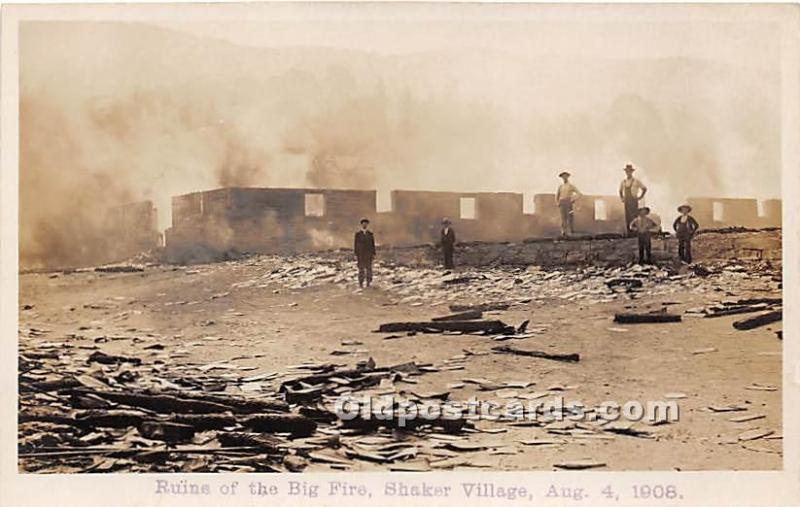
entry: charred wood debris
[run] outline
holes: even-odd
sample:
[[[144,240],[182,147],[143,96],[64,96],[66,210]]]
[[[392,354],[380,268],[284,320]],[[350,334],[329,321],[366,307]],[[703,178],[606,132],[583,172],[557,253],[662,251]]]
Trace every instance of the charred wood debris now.
[[[131,353],[119,356],[101,351],[102,341],[73,343],[49,338],[47,329],[20,329],[19,372],[19,460],[20,470],[55,473],[128,471],[167,472],[300,472],[313,463],[347,471],[356,459],[382,464],[389,470],[416,471],[450,468],[466,462],[458,457],[464,452],[497,451],[469,441],[469,433],[483,432],[470,417],[436,421],[409,421],[401,428],[396,419],[382,420],[360,418],[342,420],[333,408],[339,395],[390,394],[421,403],[448,399],[451,392],[414,393],[415,377],[448,369],[460,369],[473,352],[467,350],[440,365],[413,363],[377,366],[371,358],[351,366],[333,363],[304,363],[276,372],[247,375],[239,372],[255,369],[226,362],[173,365],[155,336],[131,337]],[[468,269],[455,273],[378,263],[376,279],[384,275],[397,304],[446,306],[450,313],[425,321],[383,323],[376,330],[392,340],[415,334],[478,334],[494,341],[526,339],[544,331],[526,321],[513,325],[487,316],[539,298],[552,297],[589,304],[622,300],[634,302],[642,295],[661,295],[690,291],[715,296],[711,303],[676,314],[666,310],[638,312],[634,303],[627,312],[613,315],[616,324],[652,324],[679,325],[684,317],[714,318],[741,314],[732,327],[746,331],[782,320],[781,297],[732,297],[731,287],[774,292],[781,289],[780,267],[764,262],[722,262],[678,267],[668,266],[587,267],[570,270],[546,270],[531,267]],[[260,276],[230,288],[266,287],[277,282],[295,290],[327,282],[350,286],[353,279],[340,261],[301,255],[276,262],[268,256],[237,261],[265,267]],[[545,427],[555,438],[520,442],[525,445],[559,445],[564,435],[612,439],[614,433],[642,438],[654,438],[650,432],[612,424],[600,429],[579,423],[549,422],[545,419],[526,423]],[[571,351],[549,352],[500,344],[483,353],[510,354],[540,360],[578,363],[581,355]],[[112,265],[94,269],[99,272],[126,273],[145,271],[150,265]],[[486,379],[462,379],[486,390],[520,387],[495,383]],[[590,468],[604,464],[575,465],[567,463],[557,468]],[[184,268],[189,276],[209,268]]]

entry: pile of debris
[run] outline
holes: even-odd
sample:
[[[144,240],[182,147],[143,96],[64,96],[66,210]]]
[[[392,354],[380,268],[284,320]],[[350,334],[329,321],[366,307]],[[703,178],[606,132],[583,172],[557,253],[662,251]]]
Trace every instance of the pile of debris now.
[[[395,303],[415,306],[448,304],[470,307],[484,301],[496,301],[506,305],[521,304],[552,299],[575,301],[588,305],[636,298],[644,295],[653,296],[689,292],[701,294],[711,294],[722,291],[772,288],[779,291],[781,284],[780,267],[764,261],[751,262],[723,262],[682,266],[633,265],[611,268],[593,266],[571,269],[547,269],[537,266],[501,266],[478,268],[460,268],[455,272],[377,262],[375,268],[375,285],[388,294]],[[233,284],[232,289],[248,287],[267,287],[275,283],[291,289],[299,289],[333,283],[357,291],[357,280],[354,263],[343,260],[304,255],[292,257],[263,256],[248,260],[248,266],[255,267],[261,274],[246,281]]]
[[[752,313],[758,314],[738,320],[733,323],[733,327],[738,330],[748,330],[782,321],[782,297],[761,297],[759,298],[744,298],[720,301],[701,307],[688,309],[685,314],[707,318],[713,318]]]
[[[402,429],[411,432],[458,434],[468,426],[463,418],[440,421],[421,421],[399,429],[397,419],[381,420],[358,418],[341,420],[332,401],[339,396],[375,387],[385,387],[425,372],[425,366],[412,363],[378,368],[371,359],[350,368],[329,364],[301,364],[282,374],[264,374],[246,377],[223,376],[211,377],[207,373],[216,368],[198,367],[194,376],[185,368],[166,368],[161,362],[104,353],[93,346],[74,347],[43,343],[22,348],[19,358],[20,409],[19,414],[19,460],[24,471],[69,472],[107,472],[116,470],[161,472],[268,471],[300,471],[313,461],[347,469],[350,457],[388,463],[416,457],[416,445],[400,442],[380,446],[373,457],[363,439],[349,440],[345,436]],[[231,394],[228,384],[239,386],[281,378],[286,377],[272,389],[260,389],[252,396]]]

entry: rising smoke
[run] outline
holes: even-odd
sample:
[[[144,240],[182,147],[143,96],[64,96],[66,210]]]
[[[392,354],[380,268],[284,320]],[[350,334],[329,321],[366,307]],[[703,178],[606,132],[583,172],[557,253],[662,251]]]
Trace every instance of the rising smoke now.
[[[780,174],[780,128],[778,74],[686,59],[594,62],[506,58],[501,54],[450,55],[442,52],[391,57],[330,49],[268,49],[244,48],[144,25],[113,23],[28,23],[21,28],[20,177],[20,248],[23,267],[85,264],[87,254],[102,243],[105,209],[122,203],[151,198],[159,209],[161,228],[168,227],[170,196],[223,186],[286,186],[473,191],[553,192],[558,171],[569,168],[584,193],[614,194],[625,163],[633,162],[650,186],[649,203],[670,215],[675,205],[690,195],[776,197],[780,182],[751,173],[754,168]]]

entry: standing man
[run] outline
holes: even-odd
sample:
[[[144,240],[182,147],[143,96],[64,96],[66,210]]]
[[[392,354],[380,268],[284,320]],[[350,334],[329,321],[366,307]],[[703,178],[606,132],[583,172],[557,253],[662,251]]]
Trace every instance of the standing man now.
[[[652,263],[651,250],[651,239],[652,233],[656,230],[658,226],[652,219],[648,217],[651,208],[643,207],[638,210],[638,215],[629,225],[629,230],[638,237],[639,260],[639,264],[648,264]]]
[[[627,164],[624,169],[626,176],[621,183],[619,189],[619,196],[624,205],[626,230],[631,237],[633,234],[629,227],[633,220],[637,217],[639,208],[639,201],[644,198],[648,188],[638,179],[633,176],[635,169],[631,164]]]
[[[372,265],[376,251],[373,232],[368,229],[370,221],[366,218],[362,218],[360,222],[361,229],[355,233],[354,242],[354,251],[357,261],[359,286],[363,288],[365,283],[368,288],[372,281]]]
[[[688,264],[692,263],[691,246],[692,239],[699,227],[698,222],[689,214],[692,209],[688,204],[684,204],[678,207],[678,211],[680,214],[673,223],[673,227],[676,233],[678,240],[678,251],[680,260]]]
[[[455,233],[451,226],[451,221],[447,218],[442,219],[441,240],[441,244],[445,269],[454,269],[454,265],[453,258],[455,242]]]
[[[556,205],[559,207],[561,219],[561,229],[562,237],[566,237],[574,233],[574,203],[581,195],[578,189],[569,180],[571,174],[565,170],[558,175],[564,181],[558,188],[555,197]]]

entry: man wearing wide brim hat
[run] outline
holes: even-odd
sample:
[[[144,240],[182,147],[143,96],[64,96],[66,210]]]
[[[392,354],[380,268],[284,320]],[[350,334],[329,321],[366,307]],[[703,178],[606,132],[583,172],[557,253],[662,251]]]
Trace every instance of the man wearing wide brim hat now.
[[[699,228],[699,223],[689,214],[693,208],[687,204],[682,204],[677,209],[680,214],[672,224],[678,239],[678,252],[680,260],[688,264],[692,263],[691,242],[693,237]]]
[[[651,211],[649,207],[642,207],[637,210],[638,215],[629,225],[629,230],[638,237],[639,261],[640,264],[648,264],[652,262],[651,247],[651,235],[658,230],[658,225],[654,220],[649,217]]]
[[[637,217],[639,208],[639,201],[644,198],[648,188],[637,178],[633,176],[635,169],[632,164],[627,164],[624,168],[626,175],[619,187],[619,197],[624,204],[625,212],[625,221],[626,227]],[[629,230],[629,235],[633,234]]]
[[[555,204],[559,207],[561,219],[561,231],[562,237],[566,237],[574,232],[574,204],[581,194],[577,187],[569,181],[571,174],[567,171],[563,171],[558,175],[564,182],[560,184],[555,195]]]
[[[450,219],[446,217],[442,219],[442,225],[440,243],[442,250],[443,258],[443,262],[445,269],[454,269],[454,248],[456,239],[454,230],[452,229]]]

